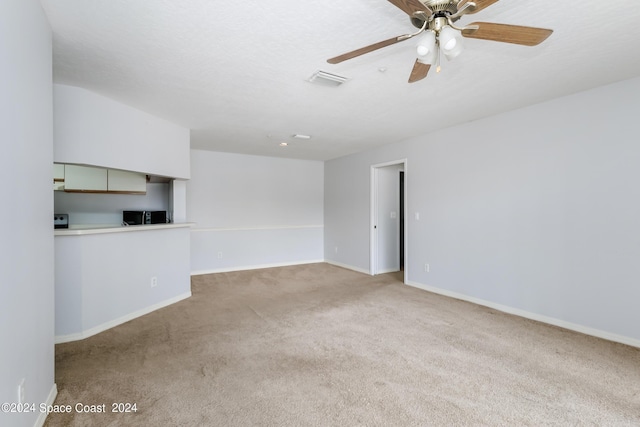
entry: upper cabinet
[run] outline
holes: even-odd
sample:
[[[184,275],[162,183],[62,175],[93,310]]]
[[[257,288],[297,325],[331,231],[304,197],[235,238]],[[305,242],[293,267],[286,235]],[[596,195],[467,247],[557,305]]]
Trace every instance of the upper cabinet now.
[[[110,169],[109,168],[107,176],[107,185],[108,191],[113,192],[142,193],[146,193],[146,175],[140,173]]]
[[[54,190],[63,190],[69,192],[115,193],[138,194],[146,194],[146,175],[142,173],[95,167],[66,164],[54,164]]]
[[[55,163],[53,169],[53,174],[54,174],[53,178],[54,190],[64,190],[65,172],[65,164],[59,164]]]
[[[84,166],[72,165],[65,165],[65,191],[108,191],[107,183],[107,169]]]

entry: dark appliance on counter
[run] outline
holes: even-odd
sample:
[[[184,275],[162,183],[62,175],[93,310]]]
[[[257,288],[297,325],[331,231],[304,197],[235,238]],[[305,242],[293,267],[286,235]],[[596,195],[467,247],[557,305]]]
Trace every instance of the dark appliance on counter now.
[[[167,215],[166,211],[123,211],[123,223],[130,225],[153,224],[161,224],[167,222]]]
[[[68,229],[69,225],[69,223],[68,214],[55,214],[54,212],[54,229]]]

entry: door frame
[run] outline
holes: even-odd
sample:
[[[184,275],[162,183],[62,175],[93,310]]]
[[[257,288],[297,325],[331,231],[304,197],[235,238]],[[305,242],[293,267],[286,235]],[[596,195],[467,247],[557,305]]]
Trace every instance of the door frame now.
[[[409,225],[406,220],[408,203],[408,194],[407,190],[408,174],[408,160],[407,162],[407,158],[371,165],[370,170],[370,264],[369,273],[376,276],[378,269],[378,249],[377,216],[377,209],[379,196],[378,191],[378,185],[377,172],[379,168],[397,165],[403,165],[404,177],[404,184],[403,188],[404,194],[404,236],[404,282],[406,285],[409,281],[408,274],[408,231]]]

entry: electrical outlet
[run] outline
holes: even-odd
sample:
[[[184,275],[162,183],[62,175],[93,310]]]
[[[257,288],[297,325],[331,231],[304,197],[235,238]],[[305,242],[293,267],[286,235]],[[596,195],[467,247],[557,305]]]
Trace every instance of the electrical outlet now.
[[[156,276],[152,276],[154,277],[151,277],[151,281],[150,285],[152,289],[158,285],[158,281]]]
[[[424,266],[424,271],[426,272],[430,272],[430,267],[429,263],[425,263]]]
[[[223,254],[221,251],[217,253],[217,257],[218,259],[222,259],[223,258]]]

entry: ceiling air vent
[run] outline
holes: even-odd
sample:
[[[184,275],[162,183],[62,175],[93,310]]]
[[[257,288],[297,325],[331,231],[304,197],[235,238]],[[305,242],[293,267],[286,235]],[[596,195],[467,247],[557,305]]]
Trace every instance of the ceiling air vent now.
[[[335,87],[341,85],[349,79],[349,78],[318,70],[308,80],[309,82],[325,86],[331,86]]]

